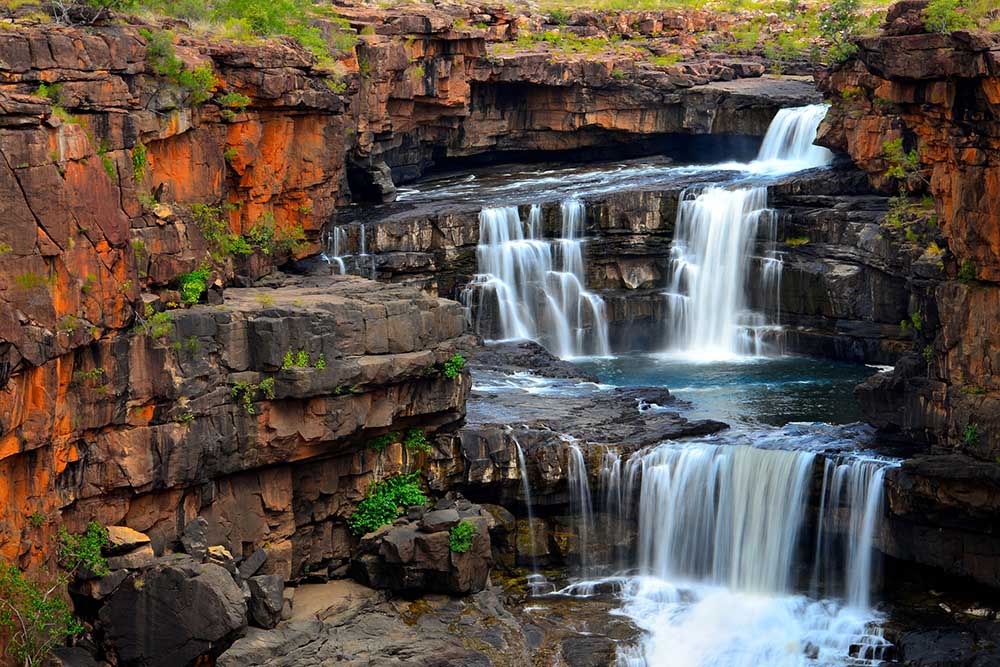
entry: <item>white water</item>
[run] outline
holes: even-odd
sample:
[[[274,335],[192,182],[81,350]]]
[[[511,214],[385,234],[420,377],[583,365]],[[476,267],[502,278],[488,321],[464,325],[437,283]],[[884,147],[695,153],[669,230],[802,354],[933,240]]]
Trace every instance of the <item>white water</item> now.
[[[562,228],[561,237],[550,242],[542,238],[540,206],[531,206],[526,230],[516,207],[485,208],[480,213],[480,240],[477,250],[478,273],[461,297],[468,308],[475,299],[476,330],[484,333],[483,316],[488,313],[496,317],[495,327],[500,338],[506,340],[537,340],[560,358],[610,355],[605,305],[602,299],[584,288],[583,242],[581,234],[585,221],[585,208],[580,201],[569,200],[561,204]]]
[[[344,226],[335,226],[326,233],[325,246],[322,258],[334,267],[335,272],[340,275],[348,274],[347,260],[351,260],[354,273],[374,280],[376,276],[375,257],[366,251],[366,226],[362,223],[358,228],[358,238],[357,249],[355,253],[348,252],[349,240],[347,230]]]
[[[755,256],[761,224],[770,221],[766,187],[727,189],[707,186],[699,191],[682,193],[671,251],[671,275],[666,294],[670,316],[668,349],[698,361],[716,361],[768,354],[781,331],[777,318],[751,309],[749,277],[754,266],[759,267],[758,300],[774,313],[778,311],[778,293],[780,289],[781,260],[774,247],[775,225],[768,226],[762,256]],[[829,164],[833,155],[825,149],[813,145],[817,128],[827,109],[822,104],[781,110],[772,121],[756,160],[744,166],[748,172],[779,174]]]
[[[883,510],[881,485],[887,461],[846,457],[825,462],[821,507],[809,515],[809,488],[818,456],[811,451],[753,447],[723,436],[695,443],[665,444],[615,463],[608,452],[601,464],[601,478],[611,525],[623,520],[629,506],[638,503],[638,575],[624,580],[622,611],[647,633],[639,646],[620,650],[619,667],[844,667],[848,665],[878,665],[888,646],[877,626],[881,617],[868,607],[874,569],[873,544]],[[796,592],[811,573],[822,581],[828,599],[819,599]],[[779,430],[754,440],[794,446]],[[568,591],[585,595],[597,588],[595,582],[581,582]],[[815,528],[817,537],[808,539],[805,531]],[[799,548],[814,543],[815,550]]]
[[[569,442],[567,449],[567,476],[570,498],[570,510],[576,521],[578,546],[576,551],[580,556],[580,570],[584,577],[591,576],[593,564],[591,556],[590,535],[594,522],[590,487],[585,459],[582,451],[578,445]]]

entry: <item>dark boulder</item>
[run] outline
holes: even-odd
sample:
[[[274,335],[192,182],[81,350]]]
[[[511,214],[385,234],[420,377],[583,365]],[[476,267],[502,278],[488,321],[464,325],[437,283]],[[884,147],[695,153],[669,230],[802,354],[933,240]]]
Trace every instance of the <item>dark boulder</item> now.
[[[251,618],[255,625],[267,629],[275,627],[280,620],[284,601],[283,593],[284,583],[281,575],[272,574],[250,577],[247,581],[251,595],[250,605],[249,609]]]
[[[188,557],[168,557],[160,559],[147,568],[131,574],[108,599],[98,614],[107,638],[116,653],[122,666],[141,665],[145,667],[178,667],[190,664],[201,656],[218,654],[246,629],[246,608],[241,590],[227,571],[217,565],[199,563]]]

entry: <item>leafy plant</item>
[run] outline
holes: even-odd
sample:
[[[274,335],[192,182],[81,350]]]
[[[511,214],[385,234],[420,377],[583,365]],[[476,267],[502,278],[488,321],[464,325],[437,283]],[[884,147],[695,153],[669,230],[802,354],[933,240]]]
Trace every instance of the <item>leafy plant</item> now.
[[[852,41],[859,31],[859,13],[861,6],[860,0],[833,0],[825,10],[819,14],[819,33],[830,43],[829,56],[833,61],[840,62],[846,60],[857,52],[858,48]]]
[[[977,274],[975,263],[967,259],[962,261],[957,274],[957,279],[964,284],[968,284],[976,280]]]
[[[179,278],[179,286],[182,302],[189,305],[198,303],[202,296],[207,291],[207,282],[210,276],[210,271],[203,267],[182,275]]]
[[[883,157],[888,165],[885,176],[899,180],[903,184],[912,179],[923,180],[921,169],[920,152],[914,148],[909,151],[905,151],[902,137],[888,142],[883,145]]]
[[[392,431],[381,435],[368,441],[368,447],[378,452],[382,452],[388,446],[399,440],[400,436],[399,432]]]
[[[83,632],[83,627],[75,620],[63,594],[63,590],[73,574],[82,568],[100,576],[109,572],[100,550],[108,543],[107,530],[92,521],[82,535],[72,535],[61,527],[59,533],[59,563],[65,572],[51,580],[34,579],[11,564],[0,562],[0,629],[7,635],[6,655],[25,667],[39,667],[46,663],[51,650],[69,638]],[[28,521],[38,528],[44,523],[44,516],[34,512]]]
[[[231,395],[242,404],[243,409],[248,415],[252,415],[256,414],[256,409],[254,403],[259,393],[269,400],[273,400],[275,396],[274,382],[274,378],[266,378],[259,383],[238,382],[231,388]]]
[[[360,503],[349,519],[348,524],[351,531],[358,536],[371,532],[384,525],[392,523],[400,514],[403,509],[415,505],[423,505],[428,501],[419,484],[419,473],[414,472],[407,474],[400,474],[372,484],[366,496]]]
[[[407,450],[416,453],[420,452],[427,453],[431,451],[431,446],[424,432],[417,428],[411,428],[407,430],[403,443]]]
[[[147,61],[155,72],[187,92],[189,103],[196,106],[210,99],[217,83],[211,66],[200,66],[191,70],[177,57],[174,47],[174,34],[170,31],[154,31],[143,28],[140,33],[147,43]]]
[[[467,520],[463,520],[449,530],[449,547],[451,551],[458,553],[467,553],[472,546],[476,532],[475,525]]]
[[[973,446],[977,445],[979,441],[978,427],[974,424],[968,424],[963,433],[963,441],[966,445]]]
[[[322,352],[318,356],[317,360],[314,365],[314,368],[321,370],[326,368],[326,363],[325,356]]]
[[[450,379],[454,379],[460,375],[466,363],[466,361],[462,355],[456,353],[445,362],[443,369],[444,376]]]
[[[923,14],[925,27],[928,31],[942,33],[949,33],[960,30],[967,30],[975,28],[977,21],[965,8],[965,3],[960,0],[931,0],[925,8]]]
[[[146,146],[140,141],[136,143],[131,152],[131,157],[133,168],[133,172],[134,178],[137,183],[143,179],[148,162]]]

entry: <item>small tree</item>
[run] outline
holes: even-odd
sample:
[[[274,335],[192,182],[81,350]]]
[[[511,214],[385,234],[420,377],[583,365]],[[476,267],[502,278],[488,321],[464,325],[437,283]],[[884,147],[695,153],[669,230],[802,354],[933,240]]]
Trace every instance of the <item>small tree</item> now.
[[[101,551],[108,541],[107,531],[96,522],[91,522],[83,534],[74,536],[62,528],[59,534],[59,564],[64,571],[50,581],[32,578],[18,568],[8,563],[0,562],[0,628],[8,637],[7,651],[22,667],[38,667],[44,663],[52,649],[84,630],[74,617],[64,595],[65,587],[76,572],[84,570],[96,575],[106,574],[108,570]]]
[[[69,25],[78,24],[91,24],[104,19],[110,18],[113,12],[121,12],[133,10],[137,4],[137,0],[48,0],[49,10],[55,20]]]
[[[832,59],[838,62],[843,61],[856,53],[858,49],[853,40],[858,31],[859,21],[860,0],[833,0],[825,11],[819,14],[819,25],[820,33],[831,45],[829,52]]]

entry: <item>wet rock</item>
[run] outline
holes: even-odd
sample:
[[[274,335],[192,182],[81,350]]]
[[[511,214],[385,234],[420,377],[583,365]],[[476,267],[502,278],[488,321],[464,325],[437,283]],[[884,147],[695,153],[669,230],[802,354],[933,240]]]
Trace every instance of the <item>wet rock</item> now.
[[[561,654],[565,664],[577,667],[607,667],[614,664],[616,652],[616,645],[610,638],[597,636],[571,636],[562,640],[561,649]]]

